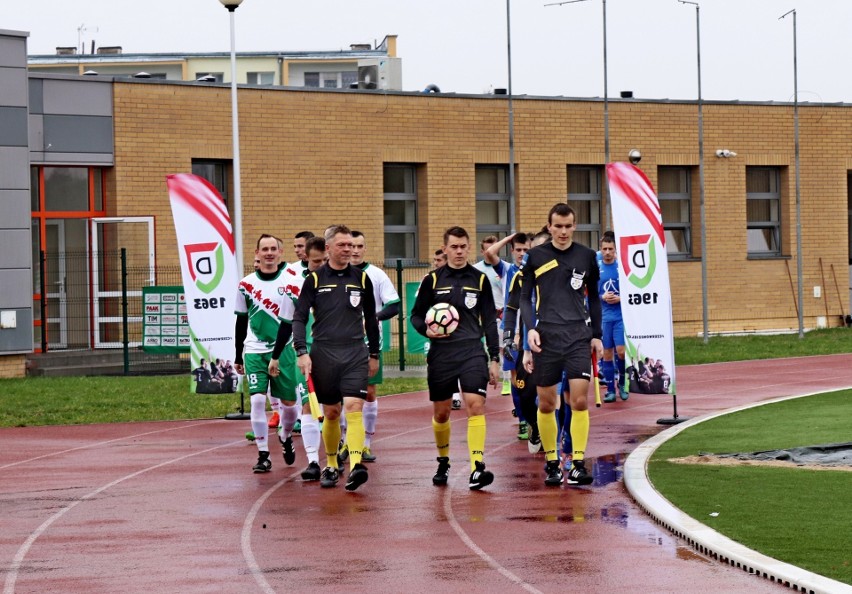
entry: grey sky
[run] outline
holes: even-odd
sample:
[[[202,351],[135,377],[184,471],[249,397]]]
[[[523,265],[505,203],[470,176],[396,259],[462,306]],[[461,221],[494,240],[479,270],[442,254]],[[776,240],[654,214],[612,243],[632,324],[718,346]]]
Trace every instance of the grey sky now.
[[[387,34],[398,34],[398,54],[403,60],[403,89],[416,91],[433,82],[446,92],[479,93],[507,85],[506,0],[246,0],[237,11],[237,50],[323,50],[347,48],[349,44],[379,41]],[[777,20],[786,11],[797,8],[799,101],[852,102],[852,79],[845,64],[852,44],[852,2],[845,0],[757,0],[705,0],[701,3],[702,89],[704,99],[793,101],[793,16]],[[53,53],[56,46],[77,45],[79,25],[86,24],[83,40],[101,45],[122,45],[125,52],[229,51],[229,19],[219,0],[148,0],[140,3],[123,0],[30,0],[14,3],[5,0],[0,28],[29,31],[29,54]],[[695,7],[672,0],[607,0],[608,87],[610,97],[617,97],[622,90],[632,90],[637,98],[695,99],[697,92]],[[544,7],[553,0],[512,0],[513,89],[516,94],[603,97],[602,0]]]

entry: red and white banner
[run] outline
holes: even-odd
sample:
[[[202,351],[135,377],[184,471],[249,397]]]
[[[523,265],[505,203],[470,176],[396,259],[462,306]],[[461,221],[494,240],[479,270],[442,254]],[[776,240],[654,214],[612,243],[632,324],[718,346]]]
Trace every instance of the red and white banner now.
[[[229,215],[225,203],[217,191],[206,179],[190,174],[173,174],[166,177],[176,232],[191,340],[191,365],[196,393],[231,393],[236,391],[239,381],[233,366],[235,350],[233,333],[236,289],[238,283],[234,241]]]
[[[640,169],[625,161],[606,164],[619,267],[619,281],[621,292],[621,306],[625,331],[626,365],[631,392],[660,394],[665,393],[675,394],[675,368],[671,298],[665,233],[658,199],[648,179]]]

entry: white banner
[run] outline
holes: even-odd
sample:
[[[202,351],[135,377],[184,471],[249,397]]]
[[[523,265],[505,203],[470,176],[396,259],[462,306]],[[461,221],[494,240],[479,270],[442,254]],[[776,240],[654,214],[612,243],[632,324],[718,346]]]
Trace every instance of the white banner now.
[[[617,249],[621,303],[625,332],[625,361],[631,392],[658,394],[675,394],[675,370],[671,297],[663,221],[658,199],[648,179],[642,171],[628,162],[607,163],[607,175]]]
[[[235,348],[233,335],[235,306],[234,301],[238,280],[233,234],[225,203],[215,188],[203,178],[190,174],[167,175],[167,183],[176,232],[191,340],[191,366],[196,394],[235,393],[240,381],[233,367]]]

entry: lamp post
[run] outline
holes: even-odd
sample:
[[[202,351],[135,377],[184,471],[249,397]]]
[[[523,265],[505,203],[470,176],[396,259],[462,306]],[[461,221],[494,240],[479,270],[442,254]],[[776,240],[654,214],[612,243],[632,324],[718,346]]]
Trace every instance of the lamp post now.
[[[801,219],[800,178],[800,155],[799,132],[798,103],[797,68],[797,33],[796,10],[792,9],[781,16],[780,20],[791,14],[793,15],[793,63],[794,85],[794,136],[795,170],[796,212],[796,236],[798,296],[798,334],[800,339],[804,338],[803,315],[804,304],[803,299],[803,265]]]
[[[235,240],[235,255],[237,263],[238,276],[242,276],[244,272],[242,223],[241,190],[239,132],[238,114],[236,54],[235,49],[235,11],[244,0],[218,0],[230,13],[230,46],[231,80],[232,126],[234,194],[233,207],[234,214],[233,221],[233,232]]]
[[[507,89],[508,95],[509,161],[508,181],[509,187],[508,218],[510,229],[510,233],[513,234],[517,231],[516,226],[515,208],[516,208],[515,190],[514,153],[514,125],[513,102],[512,77],[511,36],[511,17],[510,0],[506,0],[507,21],[507,53],[508,75],[508,85]]]
[[[604,89],[604,134],[605,164],[610,162],[610,148],[609,129],[608,106],[608,80],[607,57],[607,37],[606,0],[602,0],[603,20],[603,67]],[[544,6],[561,6],[565,4],[584,2],[589,0],[568,0],[561,2],[557,2],[546,4]],[[609,201],[607,201],[606,218],[606,225],[608,229],[612,229],[611,220],[611,207]],[[606,179],[606,171],[604,168],[604,176]],[[606,188],[607,193],[609,188]]]
[[[700,15],[700,7],[698,3],[687,0],[678,0],[680,3],[694,5],[696,10],[697,73],[698,79],[698,132],[699,166],[700,216],[700,229],[702,245],[701,255],[702,301],[703,333],[703,341],[706,345],[709,341],[708,318],[707,246],[708,242],[706,236],[705,194],[704,150],[703,127],[703,107],[701,77]]]

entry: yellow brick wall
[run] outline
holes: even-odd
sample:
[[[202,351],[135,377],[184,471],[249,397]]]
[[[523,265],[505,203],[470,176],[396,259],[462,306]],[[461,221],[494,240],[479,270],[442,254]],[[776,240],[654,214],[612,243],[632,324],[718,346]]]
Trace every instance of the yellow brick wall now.
[[[320,233],[328,224],[343,223],[366,232],[369,244],[368,258],[377,262],[383,254],[382,163],[418,164],[420,255],[425,261],[440,244],[444,228],[457,224],[475,232],[474,165],[508,162],[507,101],[491,97],[404,95],[246,88],[239,91],[244,245],[245,260],[250,263],[257,235],[267,231],[285,238],[287,260],[293,259],[288,239],[305,228]],[[710,332],[797,328],[797,317],[787,267],[796,280],[795,180],[792,105],[704,104],[705,194]],[[116,82],[115,87],[115,168],[107,183],[110,214],[155,216],[158,265],[177,264],[176,243],[165,183],[166,174],[190,171],[192,158],[231,159],[230,89],[197,86]],[[801,198],[805,327],[814,327],[828,304],[829,325],[838,325],[841,312],[831,270],[837,275],[844,310],[848,311],[847,173],[852,152],[852,109],[847,106],[800,106]],[[552,203],[566,199],[568,165],[604,165],[603,102],[516,98],[514,103],[517,176],[517,228],[527,231],[540,228]],[[693,335],[702,329],[697,110],[695,103],[609,101],[611,159],[623,161],[631,148],[642,150],[641,167],[655,185],[659,165],[693,166],[693,261],[670,261],[676,335]],[[764,260],[746,258],[745,168],[751,164],[782,167],[784,258]],[[715,149],[735,150],[736,158],[717,159]],[[813,286],[822,285],[822,299],[813,298]]]
[[[0,378],[23,378],[26,374],[26,355],[6,355],[4,356],[0,356]]]

